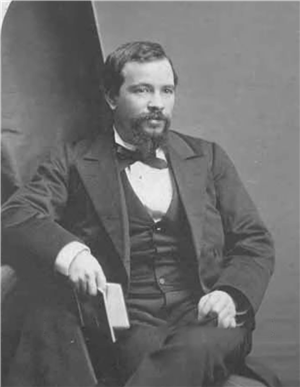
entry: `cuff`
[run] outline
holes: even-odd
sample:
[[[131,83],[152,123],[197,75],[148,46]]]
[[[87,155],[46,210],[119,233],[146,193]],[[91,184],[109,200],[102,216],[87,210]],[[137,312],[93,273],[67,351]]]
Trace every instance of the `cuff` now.
[[[241,324],[242,325],[246,324],[250,326],[254,326],[254,314],[253,309],[248,299],[242,292],[235,288],[230,286],[221,286],[216,290],[221,290],[229,294],[232,298],[236,306],[236,310],[237,314],[236,319],[237,324]]]
[[[69,268],[71,264],[75,258],[79,253],[83,251],[87,251],[90,252],[90,249],[85,245],[84,244],[77,241],[73,241],[64,246],[59,252],[56,258],[55,263],[55,270],[60,273],[66,276],[70,275],[69,274]]]

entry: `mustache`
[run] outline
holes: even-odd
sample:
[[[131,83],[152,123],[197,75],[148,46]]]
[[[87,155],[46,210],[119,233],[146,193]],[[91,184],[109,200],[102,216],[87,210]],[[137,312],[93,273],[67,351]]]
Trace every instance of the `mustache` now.
[[[139,122],[144,121],[156,120],[161,121],[169,121],[169,117],[166,116],[160,111],[157,112],[141,114],[137,119]]]

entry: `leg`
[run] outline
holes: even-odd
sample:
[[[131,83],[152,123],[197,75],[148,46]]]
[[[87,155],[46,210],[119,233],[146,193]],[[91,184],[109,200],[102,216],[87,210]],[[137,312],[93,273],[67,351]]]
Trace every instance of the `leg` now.
[[[115,351],[121,383],[123,386],[126,382],[137,369],[144,358],[149,354],[161,348],[167,335],[167,325],[163,324],[160,326],[152,326],[144,324],[136,324],[131,327],[129,331],[125,332],[123,336],[118,339]]]
[[[12,362],[5,385],[12,386],[62,386],[95,386],[97,382],[91,364],[84,340],[76,315],[62,305],[48,302],[50,303],[36,304],[30,309],[24,324],[20,341],[14,360]]]
[[[178,330],[167,337],[162,347],[148,354],[140,364],[136,371],[125,385],[129,387],[156,386],[166,387],[185,386],[210,386],[217,385],[226,379],[231,372],[233,372],[237,364],[244,359],[249,350],[250,346],[249,333],[243,328],[225,329],[213,327],[207,327],[192,325]]]

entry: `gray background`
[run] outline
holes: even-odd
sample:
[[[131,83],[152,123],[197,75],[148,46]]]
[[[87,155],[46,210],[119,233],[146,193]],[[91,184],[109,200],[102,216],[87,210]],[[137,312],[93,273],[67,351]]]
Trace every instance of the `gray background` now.
[[[179,77],[178,95],[173,128],[183,132],[216,141],[225,148],[236,165],[245,184],[273,235],[276,243],[277,261],[276,271],[258,315],[253,355],[259,357],[279,373],[287,387],[296,387],[299,383],[299,266],[298,229],[299,215],[298,209],[299,195],[299,127],[298,123],[299,89],[299,49],[298,44],[299,4],[294,2],[95,2],[95,9],[98,22],[104,56],[125,41],[146,39],[160,42],[174,61]]]

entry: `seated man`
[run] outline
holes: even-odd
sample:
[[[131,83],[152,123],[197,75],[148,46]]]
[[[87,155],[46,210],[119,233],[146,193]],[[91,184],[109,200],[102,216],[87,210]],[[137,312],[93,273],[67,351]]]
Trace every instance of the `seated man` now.
[[[78,317],[73,295],[74,288],[88,299],[95,297],[99,288],[105,291],[107,281],[122,283],[130,320],[131,328],[120,333],[115,344],[101,342],[101,334],[93,336],[90,354],[97,372],[108,377],[118,376],[118,385],[131,387],[152,386],[212,386],[222,384],[231,373],[238,373],[246,369],[245,358],[250,351],[254,319],[273,271],[274,255],[272,240],[228,157],[219,145],[169,130],[178,78],[171,60],[158,43],[134,42],[121,46],[108,56],[104,67],[103,82],[104,92],[113,117],[113,125],[101,129],[96,139],[88,139],[59,148],[38,170],[32,181],[13,195],[2,210],[4,239],[11,250],[17,251],[17,265],[27,268],[35,285],[36,293],[24,325],[18,349],[8,376],[8,384],[16,386],[82,386],[93,385],[86,353],[86,345],[81,340]],[[112,362],[107,366],[107,349]]]

